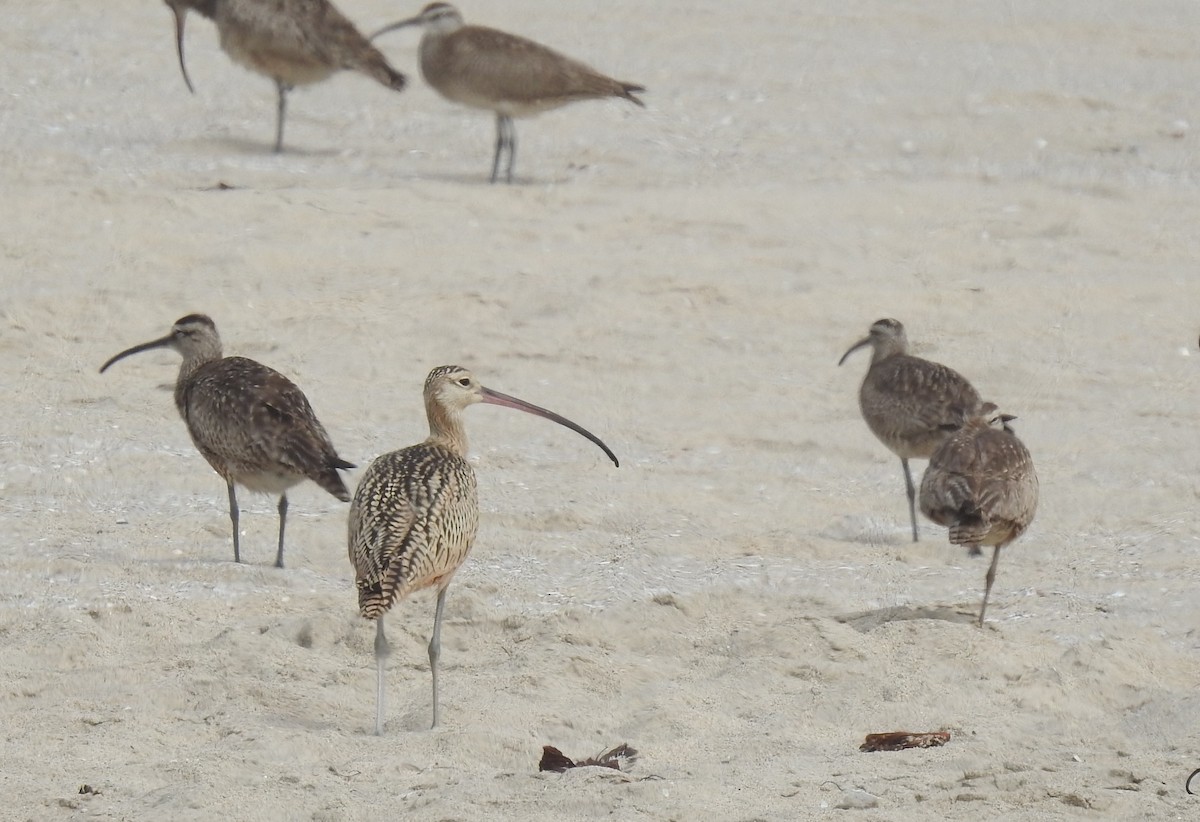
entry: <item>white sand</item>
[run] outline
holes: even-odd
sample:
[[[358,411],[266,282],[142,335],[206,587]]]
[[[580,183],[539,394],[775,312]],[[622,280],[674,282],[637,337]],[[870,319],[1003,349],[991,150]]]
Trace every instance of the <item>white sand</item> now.
[[[587,103],[518,124],[517,187],[488,186],[493,122],[440,100],[416,76],[416,32],[392,34],[385,48],[414,83],[402,96],[350,74],[292,94],[285,156],[273,157],[274,87],[229,63],[206,20],[189,22],[190,96],[176,68],[169,11],[153,0],[8,4],[0,13],[0,374],[4,388],[0,587],[0,819],[243,820],[514,819],[1193,819],[1200,809],[1182,781],[1200,762],[1198,501],[1200,353],[1199,9],[1192,0],[925,3],[912,0],[611,3],[462,0],[467,19],[522,32],[649,89],[645,112],[622,102]],[[169,396],[178,357],[146,353],[98,376],[103,359],[197,310],[215,317],[229,352],[254,357],[290,375],[306,392],[343,455],[358,463],[425,437],[420,385],[431,366],[460,362],[490,386],[560,411],[604,437],[623,460],[615,470],[591,444],[548,422],[488,406],[468,411],[483,512],[477,547],[451,588],[443,641],[443,727],[428,731],[430,596],[394,608],[387,736],[374,738],[372,627],[358,617],[345,543],[345,507],[309,483],[293,491],[286,570],[274,570],[275,501],[243,492],[244,566],[232,564],[224,486],[193,449]],[[1012,414],[1036,461],[1043,493],[1037,522],[1002,559],[985,630],[972,626],[987,563],[969,560],[928,522],[912,545],[898,464],[858,418],[856,394],[868,355],[834,363],[881,316],[900,317],[919,353],[955,367]],[[580,758],[625,740],[642,752],[627,778],[597,769],[539,775],[543,743]],[[867,732],[941,729],[953,735],[943,749],[865,755],[856,749]],[[365,31],[417,10],[381,0],[340,2]],[[835,812],[861,789],[877,798],[876,810]]]

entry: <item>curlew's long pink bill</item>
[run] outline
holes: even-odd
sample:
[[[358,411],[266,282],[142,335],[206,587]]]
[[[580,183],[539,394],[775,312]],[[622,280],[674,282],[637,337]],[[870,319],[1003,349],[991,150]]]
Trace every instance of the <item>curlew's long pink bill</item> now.
[[[169,347],[174,335],[166,335],[168,336],[134,346],[115,355],[105,362],[100,369],[100,373],[104,373],[109,367],[118,361],[128,356],[148,350],[158,348]]]
[[[179,63],[184,80],[190,92],[194,94],[194,89],[187,71],[184,56],[184,40],[185,24],[187,9],[171,5],[171,9],[175,17],[175,21],[177,48]]]
[[[577,424],[564,417],[546,409],[491,389],[481,386],[483,402],[519,410],[548,419],[572,430],[591,441],[604,451],[617,468],[619,466],[619,460],[603,441],[598,437]]]

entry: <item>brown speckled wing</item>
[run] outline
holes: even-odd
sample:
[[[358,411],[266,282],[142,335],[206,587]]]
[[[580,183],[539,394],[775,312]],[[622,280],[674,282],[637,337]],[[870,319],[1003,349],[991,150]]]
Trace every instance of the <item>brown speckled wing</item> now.
[[[351,466],[338,457],[325,429],[317,419],[305,396],[297,386],[281,374],[255,361],[240,357],[229,357],[203,365],[187,383],[181,396],[181,409],[194,443],[209,462],[224,477],[240,477],[243,483],[254,490],[253,475],[259,473],[312,479],[336,497],[348,502],[349,493],[334,469]]]
[[[421,588],[445,585],[469,552],[478,525],[475,475],[463,458],[444,448],[425,443],[383,455],[373,462],[358,485],[351,508],[348,537],[349,556],[356,572],[360,611],[365,618],[374,619],[386,612],[396,599]]]
[[[980,407],[980,397],[967,380],[956,371],[940,364],[907,355],[895,355],[870,368],[860,391],[860,404],[863,415],[873,433],[894,452],[903,457],[927,458],[949,434],[947,426],[958,426]]]
[[[428,78],[430,83],[440,90],[444,84],[453,87],[455,78],[460,77],[475,93],[495,100],[532,105],[544,100],[563,102],[575,99],[625,94],[623,85],[598,73],[586,65],[528,39],[486,27],[466,26],[443,39],[440,48],[430,54],[430,60],[439,61],[445,69]],[[444,92],[453,99],[457,96],[451,88]]]
[[[292,84],[320,79],[322,73],[342,69],[362,71],[385,85],[398,89],[404,86],[404,77],[391,69],[383,56],[336,7],[326,0],[227,0],[218,8],[218,26],[221,32],[222,44],[231,53],[238,52],[255,64],[260,71]]]
[[[1014,434],[987,426],[982,420],[976,419],[965,425],[937,449],[922,480],[920,494],[921,511],[931,520],[951,529],[950,538],[954,544],[1004,544],[1019,536],[1028,527],[1037,509],[1038,481],[1029,452]]]

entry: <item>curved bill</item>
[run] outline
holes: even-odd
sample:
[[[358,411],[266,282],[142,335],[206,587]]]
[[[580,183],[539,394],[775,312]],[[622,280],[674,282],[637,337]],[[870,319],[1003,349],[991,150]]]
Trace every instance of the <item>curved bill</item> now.
[[[846,351],[838,362],[840,367],[852,352],[871,344],[871,337],[867,337],[857,342]]]
[[[369,40],[373,40],[382,35],[401,28],[420,24],[424,22],[422,16],[417,16],[394,23],[388,25],[378,30],[369,36]]]
[[[619,460],[603,441],[593,434],[575,423],[553,412],[511,396],[487,388],[482,386],[483,402],[523,411],[546,418],[572,430],[590,440],[605,452],[615,466],[619,467]]]
[[[187,9],[174,6],[170,6],[175,17],[175,21],[177,48],[177,52],[181,71],[186,84],[190,92],[194,94],[194,88],[190,80],[186,67],[184,57],[184,34]]]
[[[148,350],[165,347],[169,347],[173,337],[169,334],[168,336],[134,346],[115,355],[105,362],[100,369],[100,373],[104,373],[109,367],[118,361],[128,356]]]

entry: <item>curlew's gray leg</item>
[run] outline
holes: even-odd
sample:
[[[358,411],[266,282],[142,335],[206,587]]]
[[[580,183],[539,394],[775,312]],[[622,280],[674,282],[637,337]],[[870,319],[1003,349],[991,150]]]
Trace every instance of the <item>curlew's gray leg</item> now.
[[[275,566],[278,568],[283,568],[284,537],[286,516],[288,505],[286,494],[282,494],[280,498],[278,506],[279,520],[279,530],[277,556]]]
[[[278,97],[277,104],[277,123],[276,140],[274,148],[274,153],[282,153],[283,149],[283,141],[284,123],[286,111],[286,96],[291,87],[283,82],[276,80]]]
[[[385,662],[390,653],[390,648],[385,636],[383,614],[376,618],[377,631],[374,646],[377,668],[377,704],[375,726],[375,732],[376,736],[382,736],[383,732],[385,703]]]
[[[239,513],[234,483],[227,481],[228,495],[230,510],[230,517],[232,525],[234,556],[235,562],[240,563],[239,522]]]
[[[989,569],[986,576],[985,592],[979,616],[978,626],[982,628],[984,624],[984,616],[990,593],[995,578],[1000,550],[1000,546],[994,547],[993,555]]]
[[[506,181],[512,184],[515,159],[515,129],[511,117],[501,114],[497,114],[496,125],[496,142],[492,173],[490,182],[494,184],[498,178],[501,156],[507,148],[508,160],[506,171]]]
[[[913,542],[919,542],[918,531],[918,527],[916,513],[916,490],[911,475],[907,458],[901,458],[902,467],[904,474],[906,485],[906,490],[910,511],[910,517],[911,521]]]
[[[432,679],[433,691],[432,714],[432,723],[431,728],[435,728],[438,723],[439,710],[438,693],[438,663],[440,656],[440,631],[448,586],[440,589],[437,598],[433,633],[428,648]]]

